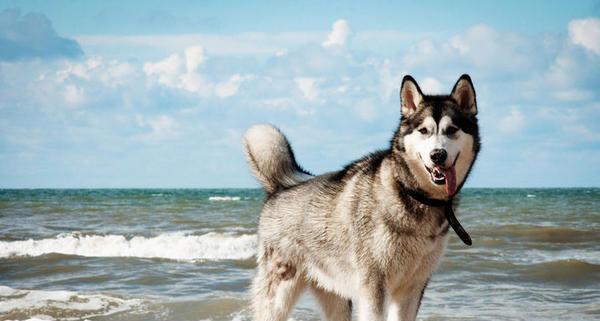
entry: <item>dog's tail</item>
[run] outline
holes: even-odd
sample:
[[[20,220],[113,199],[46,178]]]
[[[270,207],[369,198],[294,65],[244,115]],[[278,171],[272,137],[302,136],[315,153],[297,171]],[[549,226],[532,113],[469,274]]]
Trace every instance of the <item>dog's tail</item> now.
[[[253,125],[244,135],[244,145],[246,156],[253,173],[262,184],[267,194],[271,194],[280,189],[293,186],[312,177],[310,173],[301,168],[297,163],[290,145],[285,136],[274,126],[267,124]]]

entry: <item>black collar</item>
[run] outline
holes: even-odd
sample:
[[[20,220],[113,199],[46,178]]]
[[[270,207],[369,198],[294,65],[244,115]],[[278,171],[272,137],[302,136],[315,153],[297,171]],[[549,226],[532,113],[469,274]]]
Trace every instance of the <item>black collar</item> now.
[[[464,229],[456,217],[454,211],[452,207],[452,199],[448,200],[442,200],[434,199],[430,198],[421,192],[411,189],[406,189],[408,195],[418,202],[428,206],[437,207],[444,207],[444,213],[447,220],[449,224],[465,245],[472,246],[472,241],[468,233]]]

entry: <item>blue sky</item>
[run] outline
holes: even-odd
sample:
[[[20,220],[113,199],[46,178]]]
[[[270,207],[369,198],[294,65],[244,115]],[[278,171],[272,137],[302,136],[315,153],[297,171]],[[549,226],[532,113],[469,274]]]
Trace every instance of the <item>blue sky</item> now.
[[[251,2],[153,1],[0,1],[0,187],[256,187],[244,161],[240,140],[245,129],[255,122],[270,122],[279,126],[289,137],[301,165],[316,173],[339,169],[344,164],[375,149],[386,147],[399,118],[398,88],[403,75],[412,74],[427,93],[447,93],[462,72],[472,75],[478,96],[483,148],[468,187],[600,186],[600,2],[596,1],[455,2],[374,2],[368,5],[333,1],[291,2]]]

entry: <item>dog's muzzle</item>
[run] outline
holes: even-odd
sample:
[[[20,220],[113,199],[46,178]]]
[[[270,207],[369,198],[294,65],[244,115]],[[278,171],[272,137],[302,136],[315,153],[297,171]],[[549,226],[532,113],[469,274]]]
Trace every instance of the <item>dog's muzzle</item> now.
[[[445,185],[448,196],[451,197],[455,195],[457,191],[457,187],[455,165],[461,153],[458,153],[453,163],[450,167],[444,167],[440,165],[436,165],[432,168],[428,167],[423,160],[420,154],[419,155],[423,164],[426,169],[430,174],[432,182],[437,185]]]

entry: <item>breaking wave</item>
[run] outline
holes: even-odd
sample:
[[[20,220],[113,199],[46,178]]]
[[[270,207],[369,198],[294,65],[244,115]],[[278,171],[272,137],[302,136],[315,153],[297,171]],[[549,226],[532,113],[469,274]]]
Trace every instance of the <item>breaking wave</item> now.
[[[36,320],[55,320],[55,318],[65,320],[89,318],[99,316],[104,316],[129,310],[142,305],[145,301],[138,299],[129,299],[101,294],[80,294],[76,292],[66,291],[47,291],[14,289],[6,286],[0,286],[0,315],[9,320],[26,319],[31,321]]]
[[[211,196],[207,199],[209,199],[209,201],[237,201],[241,200],[241,197],[237,196]]]
[[[211,260],[228,259],[239,260],[248,259],[255,255],[257,243],[257,238],[255,234],[236,235],[229,233],[208,233],[201,235],[192,235],[180,232],[163,234],[153,237],[136,236],[129,239],[122,235],[81,235],[77,233],[63,234],[53,238],[35,240],[31,239],[22,241],[0,241],[0,257],[23,256],[38,256],[53,253],[93,257],[126,257],[157,258],[179,260]]]

